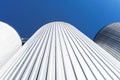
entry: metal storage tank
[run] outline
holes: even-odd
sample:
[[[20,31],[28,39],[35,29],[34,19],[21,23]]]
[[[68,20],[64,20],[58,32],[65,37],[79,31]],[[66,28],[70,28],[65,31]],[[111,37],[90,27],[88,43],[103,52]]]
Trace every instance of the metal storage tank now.
[[[94,39],[95,42],[108,52],[118,60],[120,61],[120,22],[117,22],[110,24],[101,29],[97,34]]]
[[[52,22],[45,25],[38,30],[23,46],[17,53],[3,68],[0,72],[0,79],[3,80],[120,80],[120,62],[117,60],[107,52],[100,47],[82,33],[73,26],[67,23],[63,22]]]
[[[0,21],[0,68],[2,68],[13,55],[19,50],[22,45],[22,42],[18,34],[15,30],[16,29],[14,29],[9,25],[5,23]]]

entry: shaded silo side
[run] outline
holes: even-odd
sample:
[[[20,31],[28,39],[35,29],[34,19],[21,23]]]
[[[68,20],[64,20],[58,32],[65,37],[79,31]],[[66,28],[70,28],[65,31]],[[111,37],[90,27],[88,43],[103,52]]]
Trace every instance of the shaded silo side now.
[[[4,67],[0,72],[0,79],[3,80],[51,80],[114,80],[119,80],[120,78],[120,63],[112,56],[96,44],[82,33],[73,26],[67,23],[63,22],[52,22],[45,25],[38,30],[23,46],[17,53]]]
[[[9,25],[5,23],[0,21],[0,70],[11,58],[11,56],[12,58],[14,54],[21,48],[22,44],[22,42],[19,35],[16,31],[15,29],[14,29]]]
[[[113,23],[111,24],[106,26],[98,32],[94,39],[95,42],[108,52],[118,60],[120,61],[120,22],[115,22],[117,23]]]

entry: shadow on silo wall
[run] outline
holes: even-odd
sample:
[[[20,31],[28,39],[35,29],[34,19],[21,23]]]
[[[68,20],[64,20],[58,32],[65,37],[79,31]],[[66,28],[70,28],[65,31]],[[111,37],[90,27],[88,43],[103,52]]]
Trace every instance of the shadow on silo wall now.
[[[106,26],[99,31],[96,35],[94,39],[95,42],[108,52],[118,60],[120,61],[120,22],[115,22],[117,23],[113,23]]]

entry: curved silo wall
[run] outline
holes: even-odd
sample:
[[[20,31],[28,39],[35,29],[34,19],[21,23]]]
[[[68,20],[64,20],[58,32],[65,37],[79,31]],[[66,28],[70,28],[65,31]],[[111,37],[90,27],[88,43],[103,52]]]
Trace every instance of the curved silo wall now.
[[[73,26],[67,23],[63,22],[53,22],[45,25],[38,30],[25,44],[19,51],[6,65],[0,72],[0,79],[5,80],[3,79],[8,80],[8,79],[13,80],[98,80],[96,79],[103,80],[119,80],[120,78],[120,63],[112,56],[96,44],[82,33]]]
[[[94,40],[95,42],[108,52],[118,60],[120,61],[120,24],[118,21],[117,23],[113,23],[107,26],[106,26],[98,32]]]

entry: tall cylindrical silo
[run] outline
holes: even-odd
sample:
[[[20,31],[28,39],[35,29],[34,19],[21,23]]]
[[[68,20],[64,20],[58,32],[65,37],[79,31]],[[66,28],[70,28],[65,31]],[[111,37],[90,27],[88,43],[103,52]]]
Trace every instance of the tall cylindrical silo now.
[[[117,23],[113,23],[106,26],[100,30],[97,34],[94,39],[95,42],[108,52],[118,60],[120,61],[120,22],[115,22]]]
[[[19,35],[18,34],[15,29],[14,29],[9,25],[5,23],[0,21],[0,69],[5,65],[16,52],[21,48],[22,44],[22,42]]]
[[[14,80],[114,80],[119,80],[120,78],[120,63],[112,56],[96,44],[82,33],[73,26],[67,23],[63,22],[52,22],[45,25],[38,30],[24,45],[17,53],[4,67],[0,72],[0,79],[5,80],[9,80],[7,79]]]

